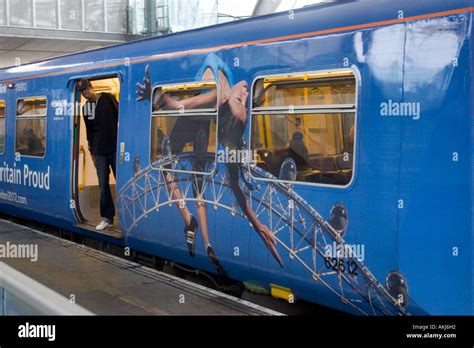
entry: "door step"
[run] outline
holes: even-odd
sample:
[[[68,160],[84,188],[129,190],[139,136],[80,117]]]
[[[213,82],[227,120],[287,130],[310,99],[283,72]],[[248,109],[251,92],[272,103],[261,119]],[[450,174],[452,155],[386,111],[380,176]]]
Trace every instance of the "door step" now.
[[[110,227],[102,231],[98,231],[94,228],[97,226],[90,223],[84,223],[82,224],[76,224],[75,226],[98,234],[105,235],[118,239],[123,239],[123,236],[119,229],[116,226]]]

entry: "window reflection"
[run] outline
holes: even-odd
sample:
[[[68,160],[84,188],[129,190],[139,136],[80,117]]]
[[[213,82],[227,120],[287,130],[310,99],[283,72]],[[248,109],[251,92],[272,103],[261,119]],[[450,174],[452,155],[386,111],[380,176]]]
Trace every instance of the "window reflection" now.
[[[300,75],[267,77],[255,82],[252,114],[252,132],[251,145],[253,150],[257,151],[257,165],[282,180],[345,186],[350,183],[353,175],[353,166],[356,107],[356,81],[351,71],[343,71]],[[286,169],[294,172],[285,174]]]
[[[22,155],[40,157],[45,156],[46,140],[46,125],[47,103],[45,98],[18,99],[16,113],[16,135],[15,152],[19,153]]]

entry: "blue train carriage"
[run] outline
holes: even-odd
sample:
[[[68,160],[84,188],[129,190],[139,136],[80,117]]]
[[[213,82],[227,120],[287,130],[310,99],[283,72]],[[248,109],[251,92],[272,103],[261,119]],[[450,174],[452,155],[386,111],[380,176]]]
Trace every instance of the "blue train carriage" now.
[[[473,278],[471,194],[472,181],[469,157],[473,136],[470,126],[472,53],[471,49],[472,1],[377,1],[357,1],[319,6],[116,46],[0,70],[0,207],[3,212],[37,220],[120,245],[176,261],[271,290],[272,295],[290,300],[301,298],[352,313],[366,315],[473,314]],[[99,234],[93,228],[98,221],[98,185],[88,148],[80,106],[85,102],[75,88],[79,78],[90,78],[96,91],[111,93],[120,102],[117,153],[117,178],[110,177],[116,193],[117,221],[114,228]]]

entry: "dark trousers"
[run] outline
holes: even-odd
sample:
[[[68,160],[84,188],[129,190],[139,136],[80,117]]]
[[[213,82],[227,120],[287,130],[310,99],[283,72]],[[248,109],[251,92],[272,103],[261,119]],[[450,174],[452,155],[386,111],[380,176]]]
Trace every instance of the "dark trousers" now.
[[[113,223],[113,221],[115,214],[115,208],[110,188],[109,180],[110,172],[111,167],[115,178],[116,178],[116,152],[108,155],[95,155],[95,161],[99,184],[100,196],[100,213],[102,218],[107,220],[109,223]]]

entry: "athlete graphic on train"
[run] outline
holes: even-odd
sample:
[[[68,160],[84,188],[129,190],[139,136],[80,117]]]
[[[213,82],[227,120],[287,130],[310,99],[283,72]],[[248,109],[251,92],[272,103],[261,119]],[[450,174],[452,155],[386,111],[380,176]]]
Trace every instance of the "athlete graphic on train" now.
[[[153,99],[153,110],[189,110],[210,107],[218,107],[218,137],[222,146],[230,150],[241,150],[242,139],[247,119],[248,84],[245,80],[235,83],[231,72],[227,65],[215,54],[209,54],[195,78],[196,81],[219,81],[219,91],[215,89],[180,101],[175,100],[168,94],[156,89],[152,97],[152,84],[149,74],[149,67],[147,67],[143,84],[138,84],[137,102]],[[165,137],[162,146],[163,155],[179,155],[187,143],[193,142],[193,171],[198,172],[205,172],[206,161],[201,154],[207,154],[211,122],[209,118],[197,117],[180,117],[175,123],[168,138]],[[279,265],[283,267],[283,262],[276,248],[276,239],[268,227],[259,221],[241,187],[239,178],[240,170],[240,163],[226,163],[231,189],[240,207]],[[197,213],[208,257],[221,275],[226,275],[210,243],[207,219],[207,212],[204,200],[202,187],[204,180],[204,175],[194,174],[195,178],[193,187],[196,203]],[[185,235],[190,255],[194,257],[195,242],[199,227],[196,219],[185,204],[177,204],[185,225]],[[167,172],[166,177],[168,190],[172,193],[172,200],[181,201],[183,196],[175,182],[172,172]]]

